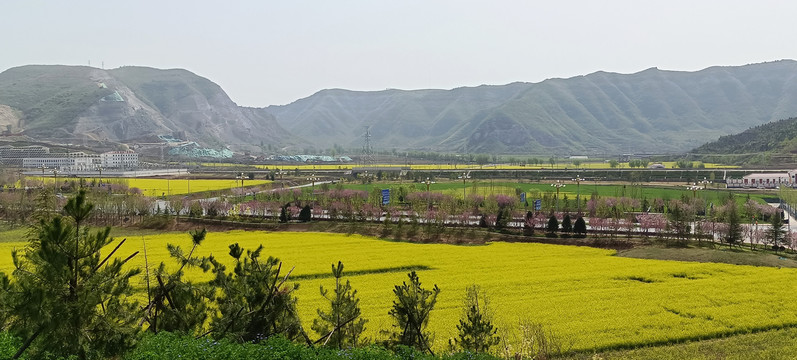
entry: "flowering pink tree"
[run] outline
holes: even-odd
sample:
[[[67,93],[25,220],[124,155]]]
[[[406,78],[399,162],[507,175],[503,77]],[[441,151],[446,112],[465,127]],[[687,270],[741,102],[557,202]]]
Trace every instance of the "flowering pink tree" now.
[[[605,231],[607,228],[607,219],[599,217],[590,217],[589,220],[589,225],[594,231],[595,236],[598,236],[598,233],[601,232]]]
[[[715,241],[720,228],[723,224],[721,223],[704,219],[698,222],[698,226],[696,230],[698,230],[701,235],[710,235],[711,241]]]
[[[239,187],[234,187],[236,188],[232,188],[231,191],[232,195],[237,196],[241,196],[245,195],[246,192],[247,191]]]
[[[314,205],[311,209],[311,214],[314,220],[315,219],[321,219],[324,215],[324,209],[319,205],[315,206]]]
[[[761,227],[756,226],[756,224],[748,224],[743,226],[743,233],[747,236],[750,243],[751,248],[758,244],[763,244],[765,240],[766,236],[764,229]]]
[[[291,219],[293,219],[297,218],[301,210],[301,207],[295,205],[291,205],[286,209],[287,211],[287,213]]]
[[[493,227],[495,226],[497,216],[494,214],[485,214],[485,219],[488,227]]]
[[[548,222],[548,218],[542,211],[535,213],[533,219],[534,217],[535,228],[544,229],[546,226]]]
[[[717,223],[715,222],[714,236],[715,242],[718,238],[721,242],[725,242],[729,234],[729,228],[728,224],[724,223]]]
[[[628,237],[630,237],[633,229],[634,229],[634,222],[626,218],[621,218],[619,219],[613,219],[616,220],[618,224],[617,225],[619,231],[624,232],[626,233]]]
[[[791,231],[787,233],[786,238],[787,241],[791,250],[794,251],[797,247],[797,232]]]
[[[651,230],[655,233],[660,235],[662,231],[666,228],[667,220],[663,214],[653,213],[645,213],[643,214],[637,215],[637,219],[644,234],[647,236]]]
[[[517,199],[515,197],[506,195],[504,194],[498,194],[496,195],[495,196],[495,200],[499,207],[500,208],[510,208],[510,209],[515,207],[517,203]]]
[[[468,205],[475,211],[478,212],[479,207],[484,203],[484,197],[480,195],[476,194],[469,194],[467,200]]]
[[[377,220],[381,217],[382,213],[382,209],[369,203],[361,205],[361,215],[365,220],[372,221]]]
[[[766,233],[764,229],[763,228],[759,228],[754,230],[753,231],[753,239],[756,245],[761,245],[766,243]]]
[[[458,223],[463,226],[469,226],[471,221],[471,216],[473,216],[473,212],[466,210],[461,213],[457,218]]]
[[[278,219],[281,209],[282,204],[278,201],[269,201],[264,204],[265,209],[268,213],[268,215],[272,217],[274,220]]]

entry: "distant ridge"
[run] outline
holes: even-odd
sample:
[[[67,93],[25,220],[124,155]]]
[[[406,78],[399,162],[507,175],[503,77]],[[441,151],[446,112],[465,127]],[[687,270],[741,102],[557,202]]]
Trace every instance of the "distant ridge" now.
[[[143,67],[126,67],[110,70],[105,70],[83,66],[31,65],[8,69],[0,74],[0,131],[23,134],[33,139],[80,143],[85,140],[108,142],[129,143],[158,141],[157,135],[168,135],[214,147],[228,146],[239,149],[250,149],[266,143],[280,146],[294,142],[294,137],[281,127],[266,110],[237,106],[218,85],[202,77],[181,69],[165,70]]]
[[[728,163],[755,165],[778,165],[783,166],[797,163],[797,117],[755,126],[738,134],[722,136],[718,140],[702,145],[691,152],[708,159]]]
[[[32,65],[13,68],[0,73],[0,133],[21,134],[35,140],[79,143],[89,141],[132,144],[159,141],[156,135],[168,135],[214,148],[227,147],[241,151],[260,151],[264,149],[325,150],[337,144],[350,149],[360,148],[365,127],[369,127],[375,150],[426,150],[447,152],[582,155],[630,153],[683,153],[714,139],[775,120],[797,117],[797,61],[784,60],[743,66],[712,67],[696,72],[665,71],[653,68],[633,74],[597,73],[565,79],[552,79],[537,83],[514,83],[497,86],[462,87],[450,90],[390,90],[366,92],[337,89],[325,90],[287,105],[255,108],[238,107],[216,83],[182,69],[163,70],[144,67],[125,67],[109,70],[80,66]]]
[[[797,63],[791,59],[751,65],[712,67],[696,72],[665,71],[653,68],[629,75],[601,72],[565,79],[552,79],[537,83],[515,83],[499,86],[484,86],[446,90],[391,90],[368,92],[341,90],[325,90],[287,105],[267,107],[281,125],[296,135],[309,140],[317,147],[324,148],[337,144],[350,147],[359,146],[364,126],[370,126],[375,146],[382,149],[420,149],[463,152],[583,154],[641,152],[651,153],[684,152],[713,139],[771,121],[797,115]]]

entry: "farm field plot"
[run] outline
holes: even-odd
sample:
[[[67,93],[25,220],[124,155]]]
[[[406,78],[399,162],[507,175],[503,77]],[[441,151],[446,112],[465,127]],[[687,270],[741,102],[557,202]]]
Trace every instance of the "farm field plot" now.
[[[442,290],[437,307],[431,315],[430,328],[435,334],[435,347],[442,349],[455,334],[465,288],[474,283],[481,285],[490,297],[498,327],[513,330],[522,319],[544,323],[562,337],[572,339],[574,349],[589,350],[639,346],[679,340],[698,339],[763,329],[797,325],[797,302],[793,301],[797,270],[720,264],[634,259],[613,256],[614,251],[580,247],[524,243],[492,243],[481,246],[464,246],[391,242],[361,236],[319,233],[259,232],[234,231],[225,233],[210,233],[198,251],[201,256],[210,254],[229,262],[227,245],[236,242],[249,249],[264,244],[264,255],[278,256],[283,262],[283,274],[293,267],[292,277],[301,284],[298,294],[300,314],[308,329],[319,307],[329,306],[319,295],[319,286],[331,287],[330,264],[343,260],[353,286],[358,291],[369,338],[380,338],[379,329],[390,329],[391,321],[387,314],[393,299],[392,287],[406,280],[409,269],[416,269],[425,288],[438,284]],[[190,242],[187,233],[130,237],[119,253],[121,257],[142,249],[146,242],[151,267],[167,259],[166,243],[171,242],[187,248]],[[11,271],[10,249],[24,247],[24,243],[0,242],[0,270]],[[131,265],[144,267],[144,256],[138,255]],[[191,273],[195,279],[208,279],[207,274]]]
[[[583,198],[589,199],[591,194],[595,193],[602,197],[630,197],[640,199],[645,198],[649,200],[660,198],[665,200],[678,199],[683,195],[700,197],[711,203],[719,204],[724,202],[729,192],[725,189],[715,189],[699,190],[696,194],[685,187],[668,187],[597,184],[593,182],[582,182],[579,189],[575,182],[568,182],[560,190],[560,197],[566,196],[571,200],[575,200],[578,194]],[[556,190],[549,182],[541,183],[515,182],[492,182],[491,181],[470,181],[465,184],[465,191],[468,196],[475,193],[484,196],[501,194],[515,197],[517,188],[526,193],[529,199],[539,198],[543,193],[555,194]],[[441,180],[430,185],[429,190],[433,192],[441,192],[457,198],[462,198],[463,192],[463,185],[461,181]],[[394,188],[401,186],[419,191],[426,191],[426,183],[412,183],[394,184],[345,184],[344,188],[368,191],[375,189]],[[759,193],[748,195],[753,199],[763,203],[766,194]],[[737,196],[737,201],[743,204],[746,200],[745,196]]]
[[[127,185],[130,188],[137,188],[141,190],[143,195],[152,197],[164,195],[179,195],[191,193],[235,188],[240,186],[240,180],[234,179],[171,179],[149,178],[103,178],[102,183],[121,184]],[[269,180],[247,180],[244,180],[244,186],[252,186],[266,184],[272,182]],[[42,181],[52,184],[54,178],[46,178],[36,177],[35,180]]]
[[[567,162],[557,163],[554,167],[547,163],[539,165],[488,164],[484,165],[462,164],[414,164],[410,165],[396,164],[377,164],[372,166],[379,167],[405,167],[409,166],[412,170],[424,171],[433,170],[471,170],[475,169],[492,170],[522,170],[557,169],[612,169],[609,163],[600,161],[602,162],[584,162],[577,167]],[[267,170],[272,170],[279,169],[287,171],[298,169],[303,171],[312,170],[332,170],[351,169],[362,165],[347,163],[349,164],[334,164],[294,165],[287,164],[283,165],[254,165],[255,168]],[[704,163],[705,168],[710,169],[726,169],[739,168],[739,166],[708,163]],[[662,165],[669,169],[676,168],[676,162],[663,162]],[[628,162],[618,163],[618,168],[630,169]],[[214,164],[202,164],[206,166],[216,165]],[[227,164],[219,164],[219,166],[224,166]]]

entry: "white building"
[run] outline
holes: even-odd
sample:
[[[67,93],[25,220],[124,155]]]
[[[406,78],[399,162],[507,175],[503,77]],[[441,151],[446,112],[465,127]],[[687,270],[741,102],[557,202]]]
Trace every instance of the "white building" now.
[[[65,171],[89,171],[94,169],[99,158],[95,156],[84,156],[80,157],[58,157],[36,158],[24,158],[22,165],[25,168],[38,168]]]
[[[131,151],[113,151],[111,152],[107,152],[100,155],[101,161],[101,166],[104,168],[137,168],[139,163],[138,156],[137,152]]]
[[[728,188],[756,188],[773,189],[782,186],[792,186],[797,183],[797,170],[793,170],[786,173],[755,173],[747,175],[740,179],[727,179],[726,182]]]
[[[100,167],[110,169],[126,169],[137,168],[139,163],[138,158],[138,154],[132,151],[114,151],[105,153],[98,155],[89,155],[81,152],[77,152],[62,154],[52,154],[48,157],[24,158],[21,165],[25,168],[43,168],[69,172],[82,171],[95,171]]]

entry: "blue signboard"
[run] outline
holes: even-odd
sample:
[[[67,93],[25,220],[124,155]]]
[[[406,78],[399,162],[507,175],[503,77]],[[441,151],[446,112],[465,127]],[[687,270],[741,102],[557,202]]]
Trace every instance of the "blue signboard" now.
[[[535,211],[537,211],[541,210],[541,201],[540,199],[536,199],[535,201],[534,199],[534,207]]]
[[[526,193],[524,192],[520,194],[520,202],[523,204],[527,203],[526,202]]]
[[[389,204],[390,200],[390,190],[388,189],[383,189],[382,192],[382,205],[386,205]]]

